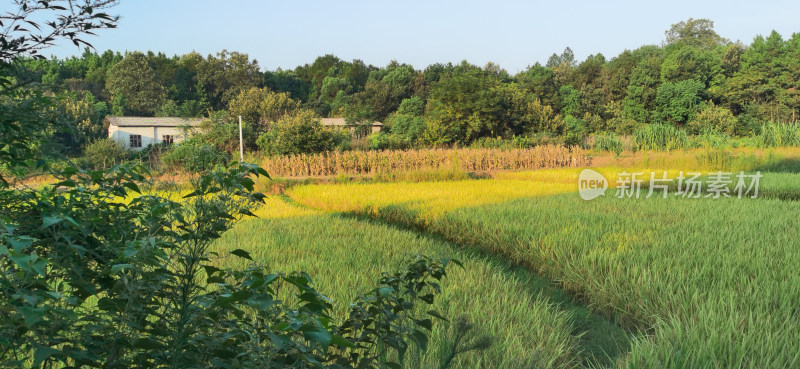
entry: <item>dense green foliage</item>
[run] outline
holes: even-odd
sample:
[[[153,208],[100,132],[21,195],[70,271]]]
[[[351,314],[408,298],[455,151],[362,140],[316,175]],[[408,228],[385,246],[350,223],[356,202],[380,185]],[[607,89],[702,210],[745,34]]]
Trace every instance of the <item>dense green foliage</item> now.
[[[667,124],[697,136],[712,131],[728,135],[750,136],[760,134],[760,126],[767,122],[790,123],[799,120],[800,99],[800,33],[785,39],[776,32],[757,37],[748,45],[728,41],[713,30],[713,22],[705,19],[691,19],[674,25],[667,31],[664,46],[643,46],[608,59],[602,55],[593,55],[579,62],[568,47],[561,55],[554,54],[544,66],[536,64],[513,76],[491,62],[482,68],[468,63],[430,65],[421,70],[394,61],[385,67],[370,66],[357,59],[349,63],[329,54],[291,70],[264,71],[245,54],[224,51],[207,57],[194,53],[170,57],[160,53],[131,52],[124,55],[108,51],[98,54],[87,50],[82,56],[62,60],[18,59],[19,79],[42,85],[63,98],[63,104],[88,103],[74,119],[83,123],[76,125],[76,141],[63,141],[63,153],[79,153],[83,145],[103,135],[102,116],[109,114],[202,116],[228,110],[228,118],[215,124],[235,123],[235,116],[244,116],[247,146],[255,149],[255,140],[284,115],[303,107],[321,117],[346,117],[349,123],[384,122],[386,133],[398,138],[376,137],[371,146],[375,148],[447,144],[463,145],[487,138],[560,136],[561,143],[582,144],[584,136],[602,131],[626,135],[651,124]]]
[[[84,156],[90,167],[97,169],[107,169],[112,166],[122,164],[130,157],[130,153],[116,141],[109,138],[97,140],[89,144],[85,149]]]
[[[211,170],[216,166],[222,164],[226,164],[229,160],[228,154],[224,151],[219,150],[213,146],[207,143],[197,139],[190,139],[181,143],[163,155],[161,159],[166,166],[173,168],[181,168],[194,173]]]
[[[257,145],[265,153],[281,155],[305,153],[314,153],[331,151],[350,138],[346,132],[323,126],[311,111],[301,111],[294,115],[284,117],[271,124],[267,132],[260,135],[257,141]]]

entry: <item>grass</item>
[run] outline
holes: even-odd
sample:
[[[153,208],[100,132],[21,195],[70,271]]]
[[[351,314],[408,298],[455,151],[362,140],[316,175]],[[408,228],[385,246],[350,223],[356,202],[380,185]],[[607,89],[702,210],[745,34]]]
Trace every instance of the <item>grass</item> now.
[[[800,276],[795,271],[800,262],[800,251],[795,247],[800,236],[800,203],[780,200],[800,194],[800,181],[793,172],[794,163],[785,157],[745,158],[728,164],[727,170],[735,168],[754,170],[770,166],[785,173],[765,173],[762,194],[773,194],[759,199],[618,199],[607,196],[587,203],[574,194],[578,169],[563,169],[498,175],[492,180],[421,183],[318,185],[294,187],[287,194],[297,202],[315,208],[372,217],[393,224],[402,224],[438,235],[458,245],[476,245],[484,252],[555,280],[564,288],[575,293],[595,311],[619,321],[627,327],[648,333],[633,344],[630,353],[616,362],[616,367],[720,368],[783,368],[800,366],[800,308]],[[695,165],[713,167],[715,161],[693,158]],[[600,172],[613,173],[621,168],[600,168]],[[689,168],[671,167],[672,173]]]
[[[457,245],[429,235],[363,218],[319,212],[273,196],[257,213],[260,218],[241,221],[215,244],[219,251],[240,248],[248,250],[255,259],[275,270],[304,270],[315,278],[317,288],[332,298],[340,315],[357,294],[376,284],[381,272],[395,269],[417,254],[456,258],[464,264],[464,269],[452,267],[443,286],[443,293],[437,300],[437,308],[450,319],[464,314],[477,326],[480,332],[492,336],[495,343],[484,353],[470,353],[456,358],[455,368],[516,368],[527,367],[550,368],[570,368],[598,364],[606,364],[627,351],[628,342],[627,333],[610,321],[593,313],[550,282],[526,270],[471,246]],[[421,355],[411,355],[408,368],[437,368],[442,361],[452,340],[446,323],[439,322],[434,325],[429,350]]]

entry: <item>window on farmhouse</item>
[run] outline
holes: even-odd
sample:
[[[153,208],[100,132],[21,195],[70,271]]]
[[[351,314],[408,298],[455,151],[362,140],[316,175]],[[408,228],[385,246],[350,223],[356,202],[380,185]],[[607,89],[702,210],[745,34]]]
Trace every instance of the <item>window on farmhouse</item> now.
[[[140,135],[130,135],[130,147],[133,148],[141,148],[142,146],[142,136]]]
[[[166,145],[172,145],[174,142],[174,136],[172,135],[163,135],[162,138],[162,142]]]

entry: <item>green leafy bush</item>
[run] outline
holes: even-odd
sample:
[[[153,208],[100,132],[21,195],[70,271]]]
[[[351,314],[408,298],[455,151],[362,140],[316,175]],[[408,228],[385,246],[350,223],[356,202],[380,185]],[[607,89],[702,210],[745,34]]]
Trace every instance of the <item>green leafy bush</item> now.
[[[397,365],[412,341],[424,351],[436,312],[423,307],[433,303],[448,261],[420,257],[400,271],[382,276],[376,288],[354,301],[345,320],[334,320],[330,301],[314,289],[310,277],[303,273],[270,272],[259,264],[240,271],[224,267],[218,254],[208,251],[211,243],[232,226],[235,220],[264,199],[263,195],[253,192],[254,177],[267,173],[255,166],[243,165],[207,172],[192,182],[193,190],[181,203],[150,194],[137,194],[144,179],[133,166],[118,166],[106,171],[81,171],[71,167],[56,175],[60,181],[40,191],[4,189],[0,194],[0,206],[9,210],[0,215],[0,345],[0,367],[271,367],[314,367],[371,368]],[[253,260],[246,251],[230,250],[230,256]],[[279,299],[278,290],[297,296],[287,301]]]
[[[634,132],[633,137],[633,144],[635,149],[640,150],[668,151],[676,149],[686,149],[689,145],[689,139],[685,131],[676,127],[671,124],[650,124],[641,127]]]
[[[539,139],[528,136],[514,136],[509,139],[485,137],[476,140],[469,145],[470,148],[505,149],[512,149],[531,148],[535,146],[539,143]]]
[[[624,149],[624,144],[618,136],[611,132],[603,134],[599,134],[594,137],[594,149],[600,151],[606,151],[613,152],[617,155],[620,155]]]
[[[562,133],[565,146],[581,146],[586,136],[586,122],[582,119],[567,115],[564,119],[564,128]]]
[[[375,132],[366,137],[369,144],[369,148],[373,150],[384,150],[388,149],[393,150],[406,149],[410,147],[410,142],[407,140],[399,136],[392,133],[379,132]]]
[[[731,135],[734,131],[737,121],[733,114],[727,108],[716,106],[713,102],[709,102],[691,119],[687,123],[686,127],[688,132],[694,134],[700,134],[709,130],[721,133],[727,135]]]
[[[121,164],[130,158],[130,152],[116,141],[110,138],[96,140],[88,145],[84,148],[84,156],[87,163],[90,167],[97,169],[106,169],[114,165]]]
[[[257,145],[262,151],[274,155],[281,155],[333,151],[345,141],[351,140],[349,134],[345,131],[322,126],[320,122],[311,111],[301,111],[293,115],[283,117],[273,124],[268,132],[258,136]]]
[[[224,164],[228,162],[229,158],[227,153],[216,148],[210,144],[203,142],[196,138],[192,138],[188,140],[176,145],[170,150],[162,156],[163,163],[168,167],[177,168],[181,168],[193,172],[200,172],[209,170],[218,165]]]

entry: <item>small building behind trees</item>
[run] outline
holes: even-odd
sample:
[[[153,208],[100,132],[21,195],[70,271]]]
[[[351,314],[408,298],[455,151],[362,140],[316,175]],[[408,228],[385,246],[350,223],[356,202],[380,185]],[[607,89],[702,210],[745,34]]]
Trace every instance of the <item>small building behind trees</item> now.
[[[365,136],[371,133],[380,132],[383,125],[381,122],[374,121],[370,123],[354,124],[348,123],[345,118],[322,118],[321,123],[323,126],[350,130],[356,138]]]
[[[157,117],[131,117],[109,116],[105,118],[108,129],[108,137],[118,142],[128,149],[139,150],[148,146],[162,143],[167,144],[171,144],[180,142],[188,138],[196,128],[197,130],[203,119],[199,118]]]

